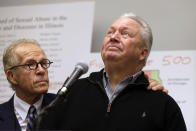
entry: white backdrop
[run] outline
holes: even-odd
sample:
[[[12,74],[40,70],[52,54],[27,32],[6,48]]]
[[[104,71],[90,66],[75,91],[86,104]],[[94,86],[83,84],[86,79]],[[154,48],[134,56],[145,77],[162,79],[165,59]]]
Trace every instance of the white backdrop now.
[[[90,53],[94,12],[94,2],[74,2],[72,3],[27,6],[5,7],[0,8],[0,74],[0,103],[7,101],[13,94],[10,88],[3,71],[2,58],[2,53],[5,47],[13,40],[21,38],[25,38],[36,39],[41,45],[41,46],[45,51],[49,59],[55,63],[49,68],[50,86],[49,92],[55,93],[59,89],[66,78],[71,72],[78,61],[84,61],[89,64],[89,71],[85,76],[91,72],[100,70],[103,66],[103,64],[99,53]],[[161,82],[165,87],[169,89],[169,93],[178,103],[181,108],[187,125],[188,131],[196,131],[196,127],[195,123],[196,119],[196,88],[193,87],[196,85],[196,50],[190,51],[152,51],[148,59],[147,66],[143,69],[153,78]]]
[[[36,39],[44,50],[49,59],[54,62],[49,69],[50,85],[50,92],[56,92],[73,69],[75,65],[78,61],[84,61],[89,54],[92,32],[93,22],[94,6],[94,2],[74,2],[76,3],[57,4],[29,6],[8,7],[4,7],[0,8],[0,48],[1,52],[0,53],[0,75],[1,73],[0,82],[0,92],[1,90],[0,99],[1,103],[9,98],[12,93],[8,87],[7,81],[3,71],[2,58],[3,49],[15,39],[23,38]]]

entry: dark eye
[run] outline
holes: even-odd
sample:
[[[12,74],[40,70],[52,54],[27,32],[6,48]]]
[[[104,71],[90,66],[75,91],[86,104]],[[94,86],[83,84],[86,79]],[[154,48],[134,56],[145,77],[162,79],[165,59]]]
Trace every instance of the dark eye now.
[[[50,61],[46,59],[46,60],[41,61],[40,63],[45,64],[51,63],[50,62]]]
[[[37,65],[37,63],[36,62],[32,62],[25,65],[28,65],[30,69],[35,69]]]
[[[112,31],[108,31],[107,34],[112,34],[113,32]]]
[[[50,64],[50,61],[48,60],[44,60],[39,63],[43,66],[41,67],[48,68]]]
[[[110,35],[114,34],[114,31],[110,30],[107,32],[107,36],[112,36]]]
[[[124,37],[128,37],[129,35],[130,34],[126,31],[122,31],[124,32],[121,32],[121,35]]]

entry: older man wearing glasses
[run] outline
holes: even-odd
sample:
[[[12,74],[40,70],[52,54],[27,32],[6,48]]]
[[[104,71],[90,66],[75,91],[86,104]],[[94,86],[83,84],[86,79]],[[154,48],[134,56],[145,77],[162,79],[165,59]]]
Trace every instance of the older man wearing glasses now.
[[[32,130],[33,125],[33,121],[36,116],[44,106],[48,105],[55,97],[55,95],[47,93],[49,87],[49,83],[48,72],[47,68],[49,68],[52,63],[50,60],[48,60],[43,50],[42,50],[37,42],[33,40],[22,39],[14,42],[9,46],[5,50],[3,56],[3,62],[4,70],[8,80],[10,83],[12,89],[16,92],[13,96],[9,101],[4,103],[0,105],[0,130],[14,130],[21,131]]]

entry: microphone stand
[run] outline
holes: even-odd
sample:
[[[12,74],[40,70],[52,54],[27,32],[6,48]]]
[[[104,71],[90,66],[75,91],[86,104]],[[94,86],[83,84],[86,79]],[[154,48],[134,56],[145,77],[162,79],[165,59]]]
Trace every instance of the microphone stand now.
[[[39,116],[38,118],[37,116],[37,122],[35,123],[34,128],[36,130],[54,130],[58,129],[57,125],[53,124],[57,122],[58,122],[59,118],[59,117],[63,119],[62,116],[57,116],[57,112],[64,112],[63,109],[64,108],[58,108],[61,107],[66,106],[69,92],[70,88],[69,90],[70,87],[80,76],[88,71],[88,67],[86,64],[82,63],[78,63],[75,67],[74,71],[71,73],[70,77],[67,78],[62,87],[59,91],[58,90],[57,96],[51,103],[42,110]],[[57,118],[58,120],[56,120]]]
[[[63,93],[59,90],[55,99],[47,106],[43,109],[41,111],[39,115],[36,119],[36,121],[34,127],[35,131],[46,130],[53,130],[57,129],[56,125],[54,125],[54,122],[56,122],[55,118],[58,118],[57,113],[58,112],[62,109],[58,107],[60,107],[65,106],[67,102],[67,97],[69,93],[69,91],[66,87],[66,89]],[[65,84],[69,79],[69,76],[64,83],[62,88],[63,88]]]

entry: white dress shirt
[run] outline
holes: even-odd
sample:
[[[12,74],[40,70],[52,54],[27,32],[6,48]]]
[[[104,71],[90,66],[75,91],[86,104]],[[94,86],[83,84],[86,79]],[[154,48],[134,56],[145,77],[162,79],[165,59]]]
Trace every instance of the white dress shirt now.
[[[14,110],[16,115],[16,119],[17,118],[22,131],[26,131],[27,125],[27,114],[29,109],[31,105],[27,103],[21,99],[15,94],[14,95]],[[43,99],[43,95],[37,102],[33,104],[36,109],[38,114],[40,113],[42,103]]]

